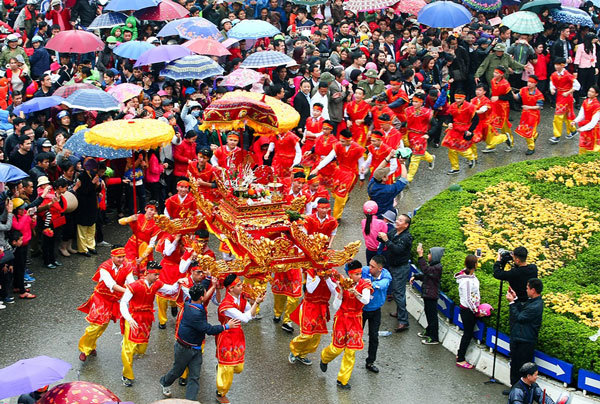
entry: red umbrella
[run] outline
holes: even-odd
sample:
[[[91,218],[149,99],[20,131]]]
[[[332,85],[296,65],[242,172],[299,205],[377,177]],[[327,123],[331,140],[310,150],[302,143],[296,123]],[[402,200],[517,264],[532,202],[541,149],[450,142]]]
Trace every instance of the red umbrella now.
[[[230,55],[231,54],[229,50],[219,42],[213,39],[209,38],[198,38],[187,41],[182,45],[196,53],[201,55],[222,56]]]
[[[427,3],[423,0],[402,0],[394,6],[394,10],[395,14],[399,14],[404,13],[415,16],[419,14],[418,13]]]
[[[82,381],[76,381],[57,385],[44,394],[38,402],[40,404],[72,404],[95,403],[104,403],[112,401],[120,401],[118,397],[104,386],[94,383]]]
[[[170,0],[164,0],[156,6],[143,9],[135,12],[134,16],[141,20],[163,21],[173,20],[189,16],[189,12],[186,8],[177,3]]]
[[[67,31],[61,31],[49,40],[46,45],[46,48],[49,49],[64,53],[76,53],[81,54],[103,50],[105,46],[104,42],[97,36],[90,32],[79,30],[69,30]]]
[[[70,85],[66,85],[59,88],[53,93],[53,95],[62,97],[67,98],[77,90],[88,89],[98,89],[98,87],[88,83],[78,83]]]

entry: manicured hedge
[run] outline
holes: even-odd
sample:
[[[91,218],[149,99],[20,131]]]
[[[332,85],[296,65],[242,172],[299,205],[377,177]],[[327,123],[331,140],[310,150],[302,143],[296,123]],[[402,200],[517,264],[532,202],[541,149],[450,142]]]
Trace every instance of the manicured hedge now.
[[[534,161],[526,161],[485,171],[458,183],[463,190],[455,191],[446,190],[422,206],[415,215],[411,229],[415,246],[421,241],[426,251],[433,246],[444,246],[442,289],[453,301],[458,302],[458,290],[453,274],[463,268],[465,256],[474,252],[466,250],[461,224],[457,216],[462,206],[468,205],[477,197],[475,193],[503,181],[514,181],[530,186],[531,192],[552,200],[589,209],[600,214],[600,186],[594,185],[567,187],[563,184],[538,181],[530,173],[556,165],[566,165],[572,162],[583,163],[599,159],[598,153],[564,158],[550,158]],[[577,369],[581,368],[600,373],[600,342],[592,342],[587,338],[598,331],[578,322],[574,316],[567,314],[558,314],[546,307],[537,349],[543,352],[573,364]],[[600,294],[600,233],[594,233],[589,241],[589,248],[560,267],[543,279],[545,287],[544,292],[567,292]],[[499,282],[492,277],[492,262],[486,262],[476,273],[480,281],[482,301],[497,307]],[[503,298],[501,313],[501,331],[509,334],[507,301]],[[495,327],[495,316],[486,319],[487,325]]]

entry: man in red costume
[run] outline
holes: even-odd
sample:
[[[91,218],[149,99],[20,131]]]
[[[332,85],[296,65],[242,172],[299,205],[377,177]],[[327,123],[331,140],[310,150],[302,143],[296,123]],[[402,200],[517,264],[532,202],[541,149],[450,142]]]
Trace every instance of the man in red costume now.
[[[372,107],[364,100],[364,89],[357,87],[354,93],[354,100],[345,105],[346,122],[352,134],[353,141],[364,147],[367,143],[367,136],[368,126],[366,122]]]
[[[540,110],[543,106],[544,96],[537,88],[538,78],[534,75],[529,75],[526,86],[520,89],[518,94],[514,94],[514,98],[522,101],[522,111],[519,124],[515,130],[515,133],[525,138],[528,149],[525,155],[532,155],[535,151],[535,141],[538,136],[538,132],[537,128],[541,118]]]
[[[187,180],[181,180],[177,182],[177,194],[170,197],[165,201],[165,208],[164,215],[171,219],[175,219],[192,214],[195,215],[197,211],[197,206],[194,197],[189,193],[190,185]]]
[[[321,351],[320,370],[327,372],[328,364],[343,352],[344,354],[337,378],[337,386],[343,389],[350,389],[349,382],[355,362],[355,354],[357,350],[362,350],[364,346],[363,338],[362,307],[370,301],[371,291],[371,283],[362,278],[362,265],[359,261],[355,260],[348,264],[347,269],[348,275],[355,285],[350,289],[342,290],[339,284],[333,306],[337,311],[335,315],[332,334],[332,341],[330,345]]]
[[[156,261],[150,261],[145,279],[140,279],[132,283],[128,284],[120,303],[120,307],[123,336],[121,356],[123,364],[122,382],[127,387],[132,387],[134,379],[134,375],[132,367],[134,354],[144,355],[146,351],[154,316],[154,296],[158,292],[175,295],[179,288],[179,283],[168,285],[158,278],[161,267]]]
[[[391,108],[388,107],[388,102],[387,95],[384,93],[378,96],[375,102],[375,106],[372,107],[370,112],[373,120],[373,129],[381,130],[381,122],[379,118],[382,114],[386,114],[390,117],[391,121],[395,115]]]
[[[566,59],[561,57],[554,61],[555,72],[551,73],[549,86],[551,94],[556,94],[556,105],[553,123],[553,136],[549,141],[554,144],[558,143],[562,134],[563,124],[566,126],[567,132],[566,138],[571,140],[576,134],[576,129],[572,122],[575,117],[574,110],[574,100],[573,93],[579,90],[580,84],[576,81],[576,77],[565,69],[566,63]]]
[[[384,143],[384,135],[382,131],[378,130],[373,130],[370,134],[370,145],[366,147],[369,154],[364,164],[360,170],[360,174],[364,174],[368,172],[370,167],[374,167],[371,171],[369,179],[371,179],[375,170],[380,164],[393,150],[391,147]],[[396,172],[397,167],[397,163],[396,159],[390,160],[390,173]]]
[[[138,265],[144,263],[148,258],[152,261],[152,252],[156,244],[158,236],[161,230],[153,219],[157,212],[158,202],[151,200],[145,207],[145,214],[138,214],[119,219],[119,225],[129,225],[133,234],[128,240],[124,247],[127,260]]]
[[[331,295],[335,293],[336,285],[329,276],[319,276],[314,268],[309,268],[306,272],[306,288],[303,301],[294,314],[298,314],[298,318],[296,321],[300,326],[300,334],[290,342],[290,353],[288,359],[290,363],[299,362],[306,365],[311,365],[312,361],[305,356],[316,351],[320,343],[321,335],[328,335],[327,324],[330,318],[329,303]]]
[[[217,171],[209,162],[211,158],[212,154],[211,150],[203,147],[197,155],[197,160],[190,163],[188,167],[188,171],[189,179],[194,181],[198,186],[199,191],[207,200],[214,201],[216,198],[216,194],[213,189],[216,188],[216,179]]]
[[[242,372],[244,367],[245,345],[245,337],[242,328],[234,328],[225,331],[218,335],[216,339],[216,355],[218,362],[216,382],[217,388],[217,400],[219,403],[226,404],[230,402],[226,396],[231,387],[234,375]],[[234,274],[229,274],[224,281],[224,286],[227,291],[225,296],[218,307],[218,318],[220,323],[224,325],[231,319],[239,320],[242,323],[247,323],[255,316],[258,305],[264,300],[264,296],[258,297],[251,306],[242,295],[242,281]]]
[[[471,148],[472,144],[473,132],[478,123],[479,119],[475,112],[475,105],[465,101],[466,96],[462,90],[455,92],[455,102],[449,107],[450,120],[446,134],[442,142],[442,146],[447,147],[451,168],[447,173],[450,175],[460,173],[459,159],[459,155],[468,160],[469,169],[474,166],[475,160]]]
[[[292,180],[290,187],[286,190],[285,195],[285,200],[289,205],[294,199],[299,198],[303,196],[303,191],[302,193],[303,188],[306,183],[306,178],[304,172],[297,172],[293,174],[291,181]],[[298,213],[304,213],[304,209],[300,209],[302,210]]]
[[[302,153],[300,145],[300,139],[293,132],[289,131],[282,134],[276,134],[272,139],[264,159],[268,160],[272,152],[273,154],[273,161],[272,166],[275,174],[279,177],[285,177],[290,175],[292,167],[300,163],[302,157]]]
[[[227,140],[226,144],[218,147],[215,146],[213,149],[213,155],[210,161],[214,167],[220,167],[225,169],[229,169],[232,162],[232,158],[235,153],[241,152],[241,148],[238,147],[239,139],[239,135],[232,131],[227,134]]]
[[[318,199],[322,198],[329,199],[329,193],[325,187],[320,184],[319,175],[309,175],[306,181],[306,184],[303,188],[302,193],[306,198],[306,203],[305,214],[310,215],[316,208]]]
[[[312,162],[309,166],[314,167],[329,155],[338,141],[332,134],[333,130],[333,124],[329,121],[325,120],[323,124],[322,129],[323,134],[316,140],[314,147],[310,150],[304,153],[304,158],[311,158]],[[319,180],[326,188],[331,189],[333,186],[333,177],[337,163],[333,161],[332,163],[323,168],[319,174]]]
[[[388,106],[394,113],[398,119],[402,122],[406,122],[405,110],[409,105],[409,100],[408,96],[405,91],[401,87],[402,81],[393,78],[390,82],[390,87],[385,93],[387,96],[389,102]]]
[[[387,114],[382,114],[379,118],[381,125],[380,129],[383,134],[384,143],[388,146],[393,149],[397,149],[403,145],[407,147],[408,143],[406,139],[402,133],[392,125],[392,117],[394,117]]]
[[[600,127],[598,124],[600,121],[600,103],[597,98],[600,93],[600,89],[595,84],[588,89],[586,100],[583,103],[579,113],[574,122],[578,126],[578,130],[580,134],[579,145],[579,154],[581,154],[600,151]]]
[[[302,153],[306,153],[307,151],[311,150],[314,145],[316,140],[322,133],[322,127],[325,120],[322,116],[323,105],[319,103],[315,103],[312,107],[312,115],[307,118],[303,134],[304,134],[302,141]]]
[[[80,360],[85,361],[89,355],[96,356],[96,344],[98,339],[107,328],[111,320],[115,322],[121,318],[119,307],[119,300],[125,291],[126,285],[135,281],[132,273],[133,267],[129,264],[125,262],[125,249],[116,245],[111,251],[111,258],[100,265],[92,279],[97,283],[93,293],[86,303],[77,308],[87,314],[86,319],[89,324],[79,342]]]
[[[340,141],[334,146],[332,151],[323,159],[310,174],[316,174],[323,168],[332,163],[335,158],[338,162],[338,166],[334,174],[334,200],[333,217],[339,221],[341,217],[350,192],[353,188],[359,176],[360,167],[364,164],[364,160],[363,156],[365,149],[352,140],[352,133],[346,129],[340,132]],[[364,181],[364,176],[360,181]]]
[[[183,141],[178,145],[173,145],[173,151],[174,169],[173,174],[177,180],[187,179],[188,166],[196,159],[196,142],[197,134],[193,131],[188,131],[185,135]]]
[[[513,136],[511,132],[511,125],[509,118],[510,109],[509,100],[511,96],[511,86],[504,76],[506,71],[503,66],[498,66],[493,72],[493,77],[490,84],[491,86],[491,106],[492,110],[491,121],[492,125],[500,135],[506,135],[506,142],[508,146],[507,151],[511,151],[513,144]]]
[[[412,152],[412,156],[410,162],[407,177],[408,182],[412,181],[418,170],[419,165],[422,160],[427,161],[429,170],[433,170],[435,163],[435,156],[430,154],[427,150],[427,142],[429,138],[429,133],[431,126],[431,121],[434,115],[433,110],[424,106],[424,102],[427,96],[424,92],[418,91],[413,96],[412,101],[412,105],[405,110],[406,119],[407,125],[406,130]]]
[[[317,206],[317,212],[305,217],[305,226],[308,235],[319,233],[323,234],[329,237],[329,247],[330,249],[337,231],[338,224],[337,220],[328,213],[331,209],[329,200],[325,198],[319,198]]]
[[[495,152],[498,145],[506,141],[507,136],[503,134],[498,134],[492,124],[492,105],[491,101],[486,95],[487,90],[485,84],[477,84],[475,92],[476,96],[469,101],[476,107],[476,113],[479,117],[479,122],[473,133],[474,135],[472,149],[475,157],[477,157],[476,150],[476,143],[482,141],[486,141],[486,147],[483,151],[483,153],[488,153]]]

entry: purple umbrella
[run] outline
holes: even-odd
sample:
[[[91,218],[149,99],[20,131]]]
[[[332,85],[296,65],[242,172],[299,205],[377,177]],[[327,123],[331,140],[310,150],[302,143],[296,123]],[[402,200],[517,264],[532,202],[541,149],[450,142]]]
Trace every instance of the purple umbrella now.
[[[184,46],[178,45],[161,45],[145,52],[140,55],[135,64],[134,67],[149,65],[162,62],[166,63],[193,54],[193,52]]]
[[[42,387],[63,379],[71,367],[69,363],[59,359],[46,356],[39,356],[33,358],[21,360],[7,367],[0,370],[0,399],[26,394],[36,390]]]

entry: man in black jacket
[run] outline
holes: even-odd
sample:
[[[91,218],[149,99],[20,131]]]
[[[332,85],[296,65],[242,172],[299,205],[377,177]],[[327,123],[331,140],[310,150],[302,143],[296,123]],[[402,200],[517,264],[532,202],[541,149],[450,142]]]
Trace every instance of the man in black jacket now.
[[[186,399],[196,401],[199,387],[199,375],[202,362],[202,345],[206,335],[216,335],[230,328],[239,328],[240,320],[230,319],[225,326],[219,325],[212,325],[207,322],[207,314],[203,302],[207,292],[204,286],[200,284],[196,284],[189,289],[190,300],[185,302],[180,324],[176,334],[176,340],[174,348],[174,361],[172,369],[159,380],[164,396],[170,397],[172,393],[169,386],[182,375],[185,369],[189,368],[188,380],[186,390]]]
[[[383,242],[386,248],[385,255],[389,271],[392,276],[392,282],[390,288],[397,306],[397,314],[391,313],[390,315],[398,319],[398,326],[395,332],[407,331],[409,327],[408,314],[406,307],[406,283],[409,281],[410,269],[409,261],[413,238],[409,231],[411,219],[408,215],[402,214],[395,220],[394,229],[387,233],[381,232],[378,233],[378,239]]]
[[[523,302],[527,301],[526,285],[528,280],[533,278],[537,278],[538,274],[537,267],[535,264],[527,264],[528,250],[524,247],[516,247],[511,255],[504,255],[504,256],[498,253],[497,260],[494,264],[493,269],[493,275],[496,279],[509,281],[509,285],[516,294],[519,302]],[[508,271],[504,271],[505,266],[510,260],[514,261],[513,267]]]
[[[76,0],[75,5],[71,9],[71,25],[76,26],[76,22],[79,17],[81,27],[82,26],[87,27],[93,22],[97,15],[97,5],[96,0]]]
[[[523,365],[528,362],[533,362],[534,356],[534,351],[542,321],[544,304],[541,295],[543,288],[542,281],[536,278],[527,280],[526,293],[529,299],[526,301],[517,300],[517,295],[515,291],[509,288],[506,297],[509,303],[510,316],[509,319],[511,329],[510,336],[510,373],[511,385],[517,383],[520,377],[519,371]]]
[[[536,382],[538,377],[538,368],[536,364],[532,362],[528,362],[521,367],[520,371],[521,379],[511,388],[509,396],[509,404],[531,404],[534,402],[541,404],[554,404],[554,402],[547,394],[546,396],[540,387]]]

